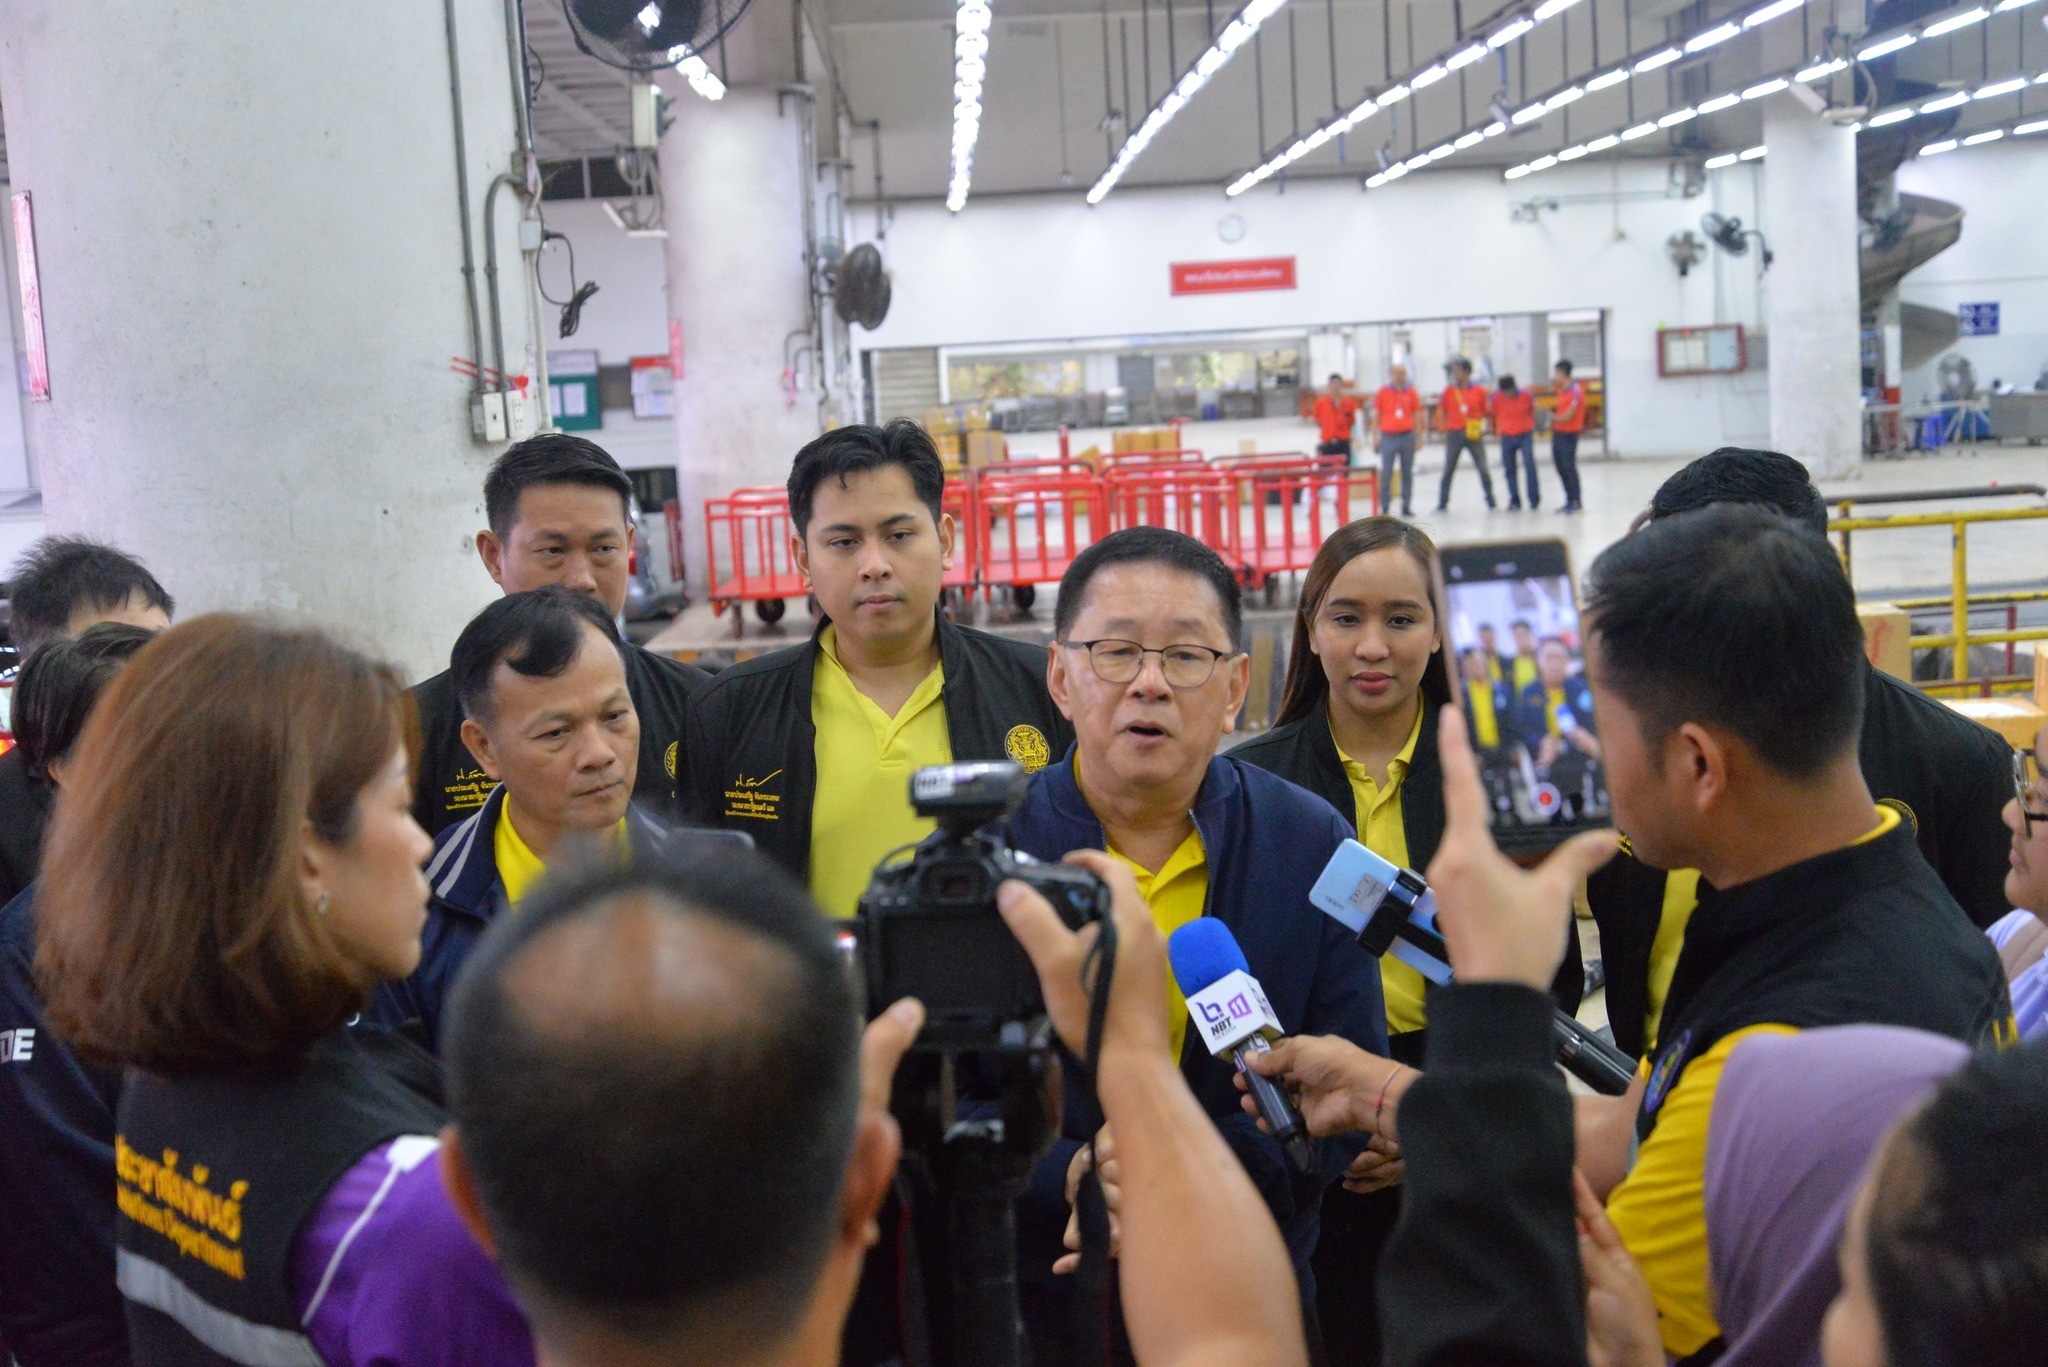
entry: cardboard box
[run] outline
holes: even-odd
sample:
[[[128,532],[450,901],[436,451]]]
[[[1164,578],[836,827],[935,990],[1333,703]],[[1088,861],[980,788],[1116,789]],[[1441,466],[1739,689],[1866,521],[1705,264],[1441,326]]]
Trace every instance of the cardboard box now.
[[[985,429],[971,431],[966,434],[964,464],[970,468],[979,468],[1005,460],[1007,453],[1007,442],[1002,432]]]
[[[2026,697],[2017,695],[2005,695],[1986,698],[1948,700],[1948,705],[1958,712],[1995,730],[2016,748],[2032,748],[2038,735],[2048,720],[2048,712]]]
[[[1889,603],[1858,603],[1857,612],[1863,627],[1866,657],[1874,667],[1903,681],[1912,682],[1911,655],[1911,620],[1907,612]]]

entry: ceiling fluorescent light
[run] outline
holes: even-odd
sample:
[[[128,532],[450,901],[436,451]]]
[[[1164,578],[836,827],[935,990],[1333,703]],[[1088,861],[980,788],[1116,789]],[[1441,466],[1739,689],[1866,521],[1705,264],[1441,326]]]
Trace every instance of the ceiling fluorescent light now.
[[[1497,50],[1529,31],[1535,26],[1534,21],[1526,16],[1519,16],[1504,27],[1490,35],[1486,41],[1488,47]]]
[[[1453,145],[1458,149],[1463,150],[1479,144],[1484,140],[1482,132],[1477,131],[1469,131],[1456,139]]]
[[[1410,81],[1414,89],[1423,89],[1445,78],[1449,73],[1448,67],[1442,63],[1437,63],[1416,74]]]
[[[2000,13],[2016,10],[2034,2],[2034,0],[2004,0],[1996,6],[1994,13]]]
[[[1519,126],[1532,122],[1541,118],[1546,111],[1542,103],[1526,107],[1514,113],[1511,120],[1514,125]]]
[[[1504,174],[1504,178],[1508,180],[1518,179],[1530,173],[1529,165],[1524,164],[1508,169]]]
[[[1970,98],[1967,92],[1956,92],[1928,102],[1918,107],[1921,114],[1930,114],[1957,107],[1968,102]]]
[[[1653,133],[1657,130],[1657,125],[1653,122],[1636,125],[1623,130],[1620,136],[1623,141],[1635,140]]]
[[[1788,88],[1789,82],[1782,78],[1776,78],[1745,89],[1741,93],[1742,100],[1754,100]]]
[[[1499,119],[1487,125],[1482,131],[1483,136],[1487,138],[1498,136],[1507,131],[1508,124]]]
[[[1408,174],[1410,167],[1405,162],[1396,164],[1388,168],[1385,174],[1388,181],[1396,180]]]
[[[2005,136],[2005,131],[1995,129],[1979,133],[1966,137],[1961,141],[1964,147],[1981,145],[2001,139]]]
[[[1476,43],[1445,59],[1448,69],[1455,71],[1484,58],[1488,50],[1483,43]]]
[[[722,99],[726,93],[726,87],[721,79],[712,72],[700,56],[685,50],[685,54],[674,65],[675,70],[684,77],[692,90],[701,97],[713,101]]]
[[[1621,83],[1629,79],[1630,73],[1627,68],[1618,68],[1592,78],[1586,82],[1586,89],[1590,92],[1598,91]]]
[[[1544,108],[1551,110],[1559,109],[1578,100],[1584,96],[1585,90],[1578,86],[1573,86],[1552,96],[1544,102]]]
[[[1533,20],[1540,23],[1561,13],[1577,4],[1580,0],[1545,0],[1535,10],[1532,16]]]
[[[1560,162],[1576,160],[1587,155],[1588,149],[1583,145],[1579,145],[1560,151],[1557,155]]]
[[[1632,70],[1634,74],[1644,74],[1679,60],[1684,55],[1678,48],[1669,48],[1636,62]]]
[[[1365,182],[1366,187],[1370,189],[1376,189],[1385,185],[1388,180],[1386,173],[1380,172],[1368,177]]]
[[[1368,98],[1353,109],[1347,117],[1354,124],[1361,122],[1378,112],[1379,106],[1377,102]]]
[[[1396,103],[1407,98],[1412,91],[1407,84],[1397,84],[1384,92],[1379,97],[1379,101],[1382,107]]]
[[[1125,140],[1112,161],[1086,195],[1088,204],[1100,204],[1162,129],[1272,15],[1285,5],[1286,0],[1250,0],[1226,25],[1213,44],[1200,55],[1165,98]],[[964,16],[971,5],[979,10],[985,51],[988,0],[962,0],[960,13]],[[957,170],[959,130],[956,122],[956,184],[958,196],[964,203],[965,187]]]
[[[1411,158],[1401,164],[1409,171],[1421,169],[1430,163],[1431,159],[1428,154],[1422,154]]]
[[[1923,30],[1923,36],[1929,38],[1938,37],[1982,21],[1988,17],[1988,11],[1981,6],[1943,20],[1929,26]]]
[[[961,0],[956,10],[956,81],[950,181],[946,203],[950,212],[958,213],[965,207],[971,186],[973,156],[980,129],[983,87],[992,18],[988,0]]]
[[[1847,68],[1848,62],[1844,59],[1837,59],[1830,61],[1816,64],[1799,71],[1794,78],[1803,84],[1823,79]]]
[[[1868,126],[1874,128],[1886,126],[1912,118],[1918,112],[1911,108],[1905,108],[1890,111],[1875,116],[1868,120]]]
[[[1745,29],[1754,28],[1800,8],[1805,0],[1774,0],[1774,3],[1767,4],[1744,18],[1741,25]]]
[[[1739,155],[1740,160],[1746,162],[1762,159],[1767,153],[1767,147],[1759,145],[1742,151]]]
[[[2015,92],[2024,88],[2030,83],[2026,77],[2018,77],[1988,85],[1976,91],[1973,96],[1974,99],[1987,99]]]
[[[1591,152],[1601,152],[1610,149],[1620,144],[1621,139],[1616,135],[1610,134],[1594,139],[1586,144],[1587,150]]]
[[[1684,108],[1667,114],[1656,121],[1659,128],[1669,128],[1693,119],[1697,116],[1697,110],[1690,108]]]
[[[1951,138],[1925,145],[1920,150],[1920,156],[1928,156],[1942,154],[1956,149],[1959,144],[1956,139]]]
[[[2018,136],[2025,136],[2048,131],[2048,119],[2044,119],[2021,124],[2013,128],[2013,135]]]
[[[1706,169],[1715,170],[1735,165],[1739,159],[1735,153],[1727,153],[1708,158],[1704,164]]]
[[[1918,41],[1917,35],[1910,33],[1903,33],[1877,43],[1858,52],[1857,60],[1867,62],[1898,51],[1910,46]]]
[[[1725,94],[1702,102],[1698,107],[1698,112],[1703,115],[1715,113],[1721,110],[1734,107],[1741,102],[1741,96],[1734,94]]]
[[[1537,158],[1528,164],[1529,170],[1534,171],[1548,170],[1558,164],[1558,158],[1552,154]]]
[[[1742,30],[1734,23],[1725,23],[1715,28],[1700,33],[1685,43],[1684,49],[1687,54],[1691,54],[1706,50],[1738,35]]]

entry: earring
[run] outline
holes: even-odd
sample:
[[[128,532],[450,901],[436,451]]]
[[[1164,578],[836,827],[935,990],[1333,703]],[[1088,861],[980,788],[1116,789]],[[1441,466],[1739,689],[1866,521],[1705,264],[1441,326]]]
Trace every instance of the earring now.
[[[327,892],[323,891],[314,909],[316,916],[324,916],[328,913],[331,902],[331,895]]]

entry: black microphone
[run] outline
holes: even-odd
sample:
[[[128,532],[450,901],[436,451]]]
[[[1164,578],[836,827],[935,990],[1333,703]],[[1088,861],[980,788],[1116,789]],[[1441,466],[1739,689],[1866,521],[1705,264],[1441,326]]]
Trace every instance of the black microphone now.
[[[1281,1145],[1295,1171],[1305,1176],[1313,1174],[1316,1160],[1303,1119],[1290,1098],[1276,1081],[1247,1067],[1247,1054],[1269,1052],[1269,1041],[1285,1034],[1230,929],[1214,917],[1203,917],[1179,927],[1168,939],[1169,960],[1177,983],[1187,1001],[1192,1024],[1213,1057],[1228,1058],[1245,1079],[1266,1128]]]

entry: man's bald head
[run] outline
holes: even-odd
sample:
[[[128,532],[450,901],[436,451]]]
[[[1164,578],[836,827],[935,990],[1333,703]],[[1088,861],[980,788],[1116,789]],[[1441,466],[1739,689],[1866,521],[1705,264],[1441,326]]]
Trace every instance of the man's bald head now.
[[[539,1329],[570,1333],[599,1326],[653,1344],[685,1335],[704,1341],[743,1324],[760,1339],[792,1330],[803,1317],[839,1226],[840,1199],[859,1101],[857,1006],[830,927],[798,884],[756,856],[721,847],[707,857],[702,846],[688,867],[652,864],[598,873],[536,892],[514,917],[499,917],[472,956],[454,997],[444,1042],[452,1116],[498,1260]]]

